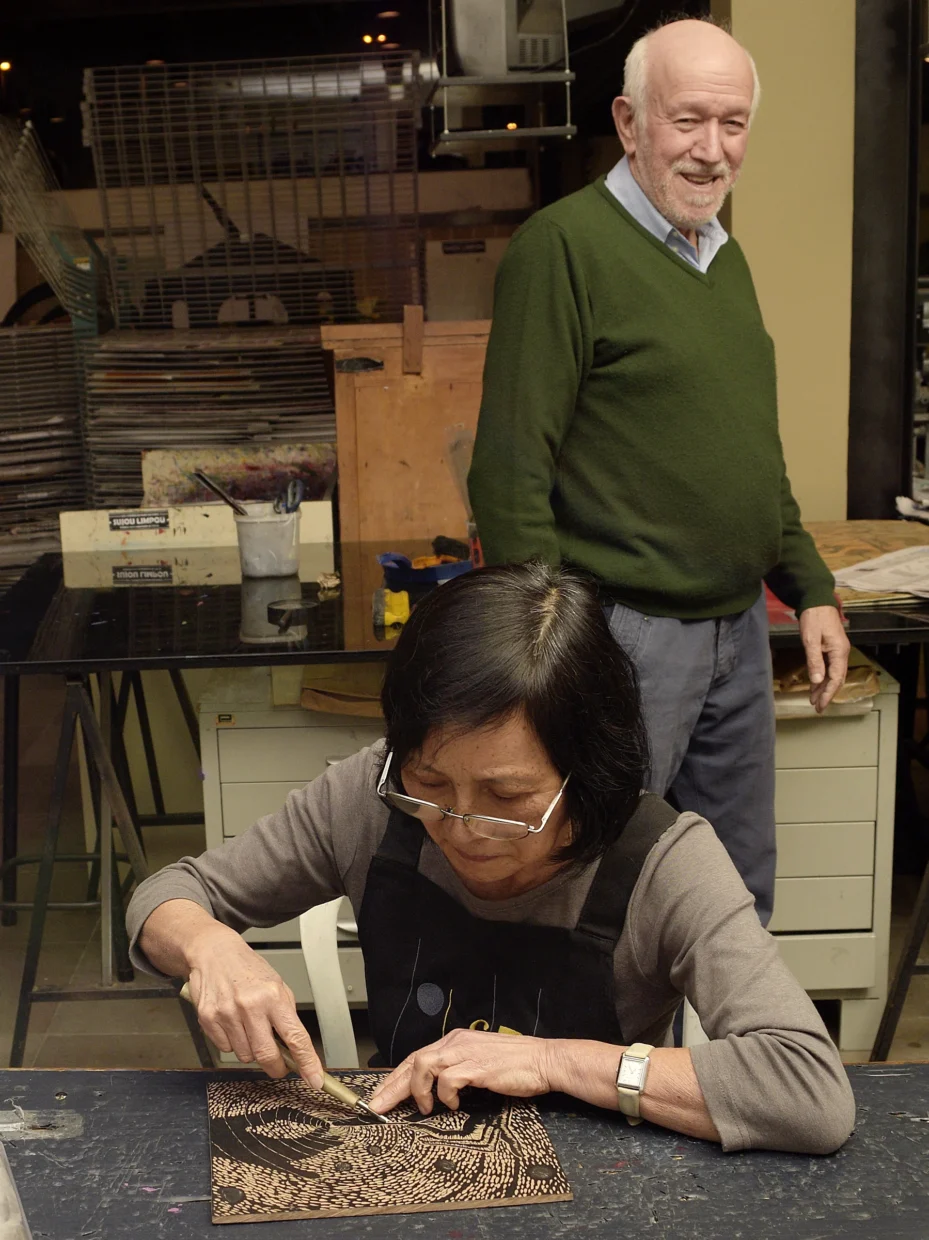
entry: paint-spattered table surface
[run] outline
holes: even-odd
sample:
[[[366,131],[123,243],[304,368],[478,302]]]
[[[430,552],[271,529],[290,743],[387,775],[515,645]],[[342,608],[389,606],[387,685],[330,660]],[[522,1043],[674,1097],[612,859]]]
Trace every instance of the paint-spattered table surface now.
[[[9,1112],[11,1099],[28,1112],[54,1112],[60,1116],[62,1136],[47,1128],[45,1139],[6,1140],[6,1148],[35,1240],[197,1240],[214,1235],[220,1240],[294,1240],[298,1237],[384,1240],[540,1240],[645,1237],[701,1240],[923,1240],[929,1233],[929,1064],[850,1068],[858,1104],[857,1130],[840,1154],[825,1159],[757,1152],[725,1156],[716,1147],[646,1125],[631,1130],[621,1118],[580,1108],[542,1112],[574,1193],[572,1203],[423,1214],[226,1225],[219,1232],[211,1225],[205,1083],[215,1075],[198,1072],[0,1070],[0,1111]]]

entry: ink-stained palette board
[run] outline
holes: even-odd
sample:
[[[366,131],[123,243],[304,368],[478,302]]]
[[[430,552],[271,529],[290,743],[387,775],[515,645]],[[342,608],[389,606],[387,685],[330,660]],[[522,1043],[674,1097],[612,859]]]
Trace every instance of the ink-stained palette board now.
[[[211,1156],[212,1220],[216,1224],[462,1209],[572,1200],[570,1187],[536,1108],[530,1103],[500,1098],[489,1110],[449,1112],[438,1104],[436,1114],[423,1118],[411,1102],[395,1109],[388,1125],[348,1113],[343,1106],[296,1079],[218,1081],[207,1085]],[[377,1072],[341,1074],[344,1081],[364,1096],[379,1081]]]

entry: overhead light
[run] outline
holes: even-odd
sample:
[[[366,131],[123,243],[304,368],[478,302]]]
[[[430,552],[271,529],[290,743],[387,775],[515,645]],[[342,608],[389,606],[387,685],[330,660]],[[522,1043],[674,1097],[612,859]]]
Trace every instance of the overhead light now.
[[[518,123],[510,121],[506,125],[506,129],[512,131],[518,129]]]
[[[50,118],[50,123],[63,123],[66,117],[62,116],[55,116]]]
[[[370,44],[373,42],[373,38],[370,34],[366,34],[362,36],[362,41],[366,44]]]
[[[165,63],[165,61],[161,59],[150,59],[145,62],[147,66],[163,66]]]
[[[381,33],[377,35],[377,41],[380,43],[385,43],[387,39],[386,34]]]
[[[0,62],[0,72],[5,72],[10,71],[12,67],[11,62],[5,60]]]
[[[188,86],[188,81],[183,80],[173,82],[173,87],[176,89],[186,89]]]
[[[400,48],[400,44],[396,42],[388,42],[383,45],[385,50],[395,50]]]
[[[400,16],[400,12],[396,10],[386,10],[377,14],[378,19],[393,19]]]

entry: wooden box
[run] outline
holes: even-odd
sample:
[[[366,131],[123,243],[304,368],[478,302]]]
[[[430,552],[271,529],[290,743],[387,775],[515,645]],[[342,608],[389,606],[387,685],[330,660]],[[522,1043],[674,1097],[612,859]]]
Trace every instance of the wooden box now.
[[[481,396],[484,359],[490,325],[488,321],[423,323],[420,307],[408,307],[404,324],[322,327],[322,346],[330,352],[337,424],[340,536],[343,543],[376,542],[386,551],[392,542],[445,535],[466,538],[467,512],[447,459],[448,428],[476,429]]]

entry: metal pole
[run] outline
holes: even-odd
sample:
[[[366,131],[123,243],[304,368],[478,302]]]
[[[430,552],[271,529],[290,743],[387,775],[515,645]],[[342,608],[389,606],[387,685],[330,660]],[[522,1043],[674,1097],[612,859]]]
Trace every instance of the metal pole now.
[[[113,985],[113,938],[112,929],[113,907],[113,847],[112,814],[105,780],[101,789],[99,842],[100,852],[101,945],[101,981],[105,986]],[[110,756],[112,741],[112,677],[109,671],[98,673],[98,685],[100,709],[100,727],[107,756]]]
[[[198,719],[181,672],[176,669],[170,669],[169,674],[193,744],[199,760],[201,755]]]
[[[53,775],[42,857],[37,880],[11,1048],[10,1067],[22,1067],[32,1001],[52,881],[55,857],[64,803],[76,722],[77,706],[70,684],[66,696],[58,749]]]
[[[3,803],[2,860],[4,864],[16,858],[18,847],[18,780],[20,679],[18,675],[5,675],[4,680],[3,786]],[[3,872],[2,887],[2,901],[15,902],[17,893],[17,875],[15,866],[11,865]],[[0,915],[0,924],[7,926],[15,925],[18,917],[14,910],[4,909]]]
[[[150,873],[112,762],[105,746],[90,698],[80,681],[71,681],[68,686],[79,712],[85,744],[90,757],[97,767],[105,793],[137,882],[142,882]]]

